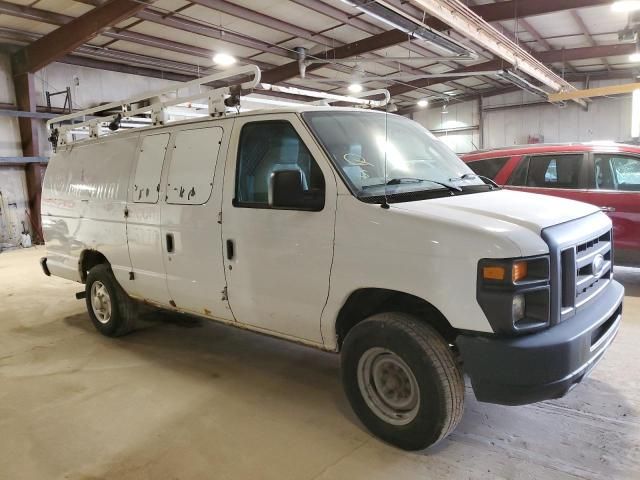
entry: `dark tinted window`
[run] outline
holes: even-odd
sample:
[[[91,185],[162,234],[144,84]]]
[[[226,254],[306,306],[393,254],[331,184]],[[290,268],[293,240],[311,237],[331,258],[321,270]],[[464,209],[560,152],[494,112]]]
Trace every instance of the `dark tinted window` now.
[[[484,176],[495,180],[495,177],[508,160],[508,157],[504,157],[502,158],[496,158],[473,161],[466,164],[477,174]]]
[[[561,154],[559,155],[550,155],[532,156],[523,160],[510,179],[509,184],[532,187],[553,188],[580,188],[580,174],[583,158],[583,154]]]
[[[517,186],[525,186],[526,184],[528,168],[529,168],[529,157],[527,157],[522,159],[508,180],[507,184]]]
[[[268,196],[269,183],[272,172],[281,170],[297,170],[301,172],[304,191],[314,190],[324,192],[324,179],[320,169],[303,142],[291,124],[285,121],[268,121],[264,122],[247,123],[242,129],[239,146],[236,185],[236,203],[254,206],[268,206]]]
[[[629,191],[640,191],[640,159],[633,157],[617,154],[597,154],[595,157],[595,173],[594,171],[595,187],[599,189]]]

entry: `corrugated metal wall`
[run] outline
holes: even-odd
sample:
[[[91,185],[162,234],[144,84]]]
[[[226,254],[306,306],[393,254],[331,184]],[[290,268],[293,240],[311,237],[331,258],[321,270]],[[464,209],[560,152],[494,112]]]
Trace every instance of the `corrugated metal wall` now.
[[[442,114],[441,108],[431,108],[414,113],[413,119],[433,131],[458,153],[464,153],[480,148],[490,148],[531,143],[534,138],[546,143],[561,142],[577,142],[607,140],[622,142],[630,140],[631,104],[630,95],[594,98],[587,112],[573,102],[568,102],[564,108],[548,104],[526,106],[531,102],[540,102],[540,99],[524,92],[515,92],[509,94],[483,98],[482,142],[478,128],[480,122],[478,101],[473,101],[448,105],[448,114]],[[592,87],[625,82],[592,82]],[[456,132],[450,129],[471,128]],[[506,106],[511,108],[491,109]]]
[[[448,113],[443,113],[442,108],[429,108],[415,113],[412,118],[430,130],[435,134],[457,153],[462,153],[472,151],[481,148],[479,125],[480,119],[478,107],[479,102],[475,99],[474,101],[459,103],[450,103],[445,110]],[[455,130],[455,129],[472,128],[469,130]]]

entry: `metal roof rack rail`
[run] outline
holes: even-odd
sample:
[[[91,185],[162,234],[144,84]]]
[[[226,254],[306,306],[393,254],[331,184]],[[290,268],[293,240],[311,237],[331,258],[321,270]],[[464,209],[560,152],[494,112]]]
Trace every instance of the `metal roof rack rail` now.
[[[142,114],[151,114],[151,125],[163,125],[169,123],[169,117],[166,110],[168,107],[204,99],[208,100],[208,113],[212,116],[221,116],[225,114],[227,107],[234,107],[239,106],[241,90],[251,90],[259,84],[261,76],[261,70],[256,65],[247,65],[227,70],[145,94],[53,118],[47,122],[47,127],[51,133],[50,141],[54,147],[74,143],[72,131],[81,128],[88,128],[90,138],[96,138],[103,135],[103,128],[106,124],[112,132],[118,131],[122,121]],[[203,91],[193,94],[181,96],[179,92],[194,87],[199,87],[214,82],[229,80],[236,77],[241,77],[239,83]],[[100,112],[118,110],[111,115],[97,117],[85,118]],[[162,101],[160,96],[175,93],[175,98]],[[148,105],[137,106],[138,103],[148,103]]]
[[[365,108],[379,108],[387,105],[390,101],[390,92],[385,89],[380,89],[361,92],[347,96],[293,87],[280,86],[263,83],[260,86],[262,90],[320,99],[310,103],[313,105],[323,105],[327,106],[333,103],[342,102]],[[384,98],[380,100],[367,99],[371,96],[382,95]]]
[[[167,107],[188,104],[189,108],[208,109],[208,115],[215,117],[225,115],[228,108],[239,107],[241,92],[256,89],[318,99],[309,104],[329,106],[333,103],[340,102],[363,108],[381,108],[390,103],[390,92],[385,89],[366,91],[347,96],[292,87],[260,83],[261,70],[252,64],[216,73],[187,82],[177,84],[163,89],[56,117],[47,122],[47,127],[50,132],[49,140],[55,151],[58,146],[70,145],[86,138],[76,139],[73,132],[88,135],[90,139],[117,133],[121,128],[165,125],[172,122]],[[235,78],[240,79],[234,84],[230,82],[226,86],[199,91],[194,94],[179,94],[194,87],[201,87],[214,82],[230,81]],[[195,105],[193,101],[207,99],[207,105]],[[162,101],[162,96],[171,94],[175,96]],[[377,96],[383,99],[368,98]],[[104,116],[96,115],[107,112]],[[151,117],[145,119],[144,114]]]

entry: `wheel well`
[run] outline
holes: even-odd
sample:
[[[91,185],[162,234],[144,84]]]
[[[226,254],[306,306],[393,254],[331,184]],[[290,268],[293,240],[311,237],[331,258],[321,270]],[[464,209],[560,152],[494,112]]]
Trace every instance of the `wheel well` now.
[[[81,255],[79,265],[81,281],[84,283],[86,280],[89,271],[95,266],[101,264],[110,264],[106,258],[103,254],[96,250],[85,250]]]
[[[438,309],[423,299],[413,295],[398,291],[375,288],[365,288],[354,291],[349,297],[339,312],[336,323],[336,329],[338,348],[340,348],[344,339],[351,328],[361,321],[376,313],[397,311],[414,315],[434,327],[447,341],[452,342],[457,337],[457,332]]]

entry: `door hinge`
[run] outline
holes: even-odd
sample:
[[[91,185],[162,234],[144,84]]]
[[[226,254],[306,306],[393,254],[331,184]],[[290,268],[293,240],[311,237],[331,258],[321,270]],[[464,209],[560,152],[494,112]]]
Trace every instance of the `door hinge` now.
[[[127,218],[128,218],[129,214],[129,211],[128,207],[125,207],[124,212],[124,217]]]
[[[221,292],[222,296],[221,300],[223,301],[227,301],[228,300],[227,287],[225,286]]]
[[[129,280],[135,280],[135,276],[133,271],[129,272]]]
[[[222,212],[220,212],[222,211],[218,212],[218,218],[217,223],[220,224],[222,223]]]

